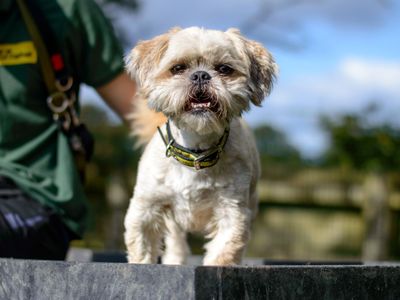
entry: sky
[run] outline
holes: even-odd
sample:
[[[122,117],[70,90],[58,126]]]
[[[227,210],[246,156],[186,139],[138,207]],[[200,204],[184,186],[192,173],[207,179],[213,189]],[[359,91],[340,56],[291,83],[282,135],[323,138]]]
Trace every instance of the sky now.
[[[263,103],[262,108],[255,107],[243,117],[254,127],[264,124],[270,124],[285,132],[289,140],[305,157],[314,158],[321,154],[329,145],[326,135],[319,127],[319,120],[322,114],[335,118],[345,113],[359,113],[369,104],[373,102],[379,105],[377,119],[400,125],[400,1],[396,0],[208,0],[197,1],[177,0],[141,0],[139,10],[135,13],[113,15],[118,27],[123,28],[129,41],[134,45],[139,40],[148,39],[175,26],[185,27],[194,26],[223,30],[232,27],[239,28],[245,36],[263,43],[274,56],[280,70],[278,78],[271,94]],[[92,91],[85,87],[82,92],[82,99],[90,102],[101,103]]]

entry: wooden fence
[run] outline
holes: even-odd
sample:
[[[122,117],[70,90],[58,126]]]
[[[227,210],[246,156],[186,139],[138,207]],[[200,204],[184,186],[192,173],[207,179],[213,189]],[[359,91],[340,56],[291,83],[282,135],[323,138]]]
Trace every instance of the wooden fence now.
[[[320,182],[316,181],[312,183],[302,184],[285,181],[264,180],[260,182],[259,186],[260,202],[260,209],[271,207],[278,208],[285,208],[319,210],[326,210],[342,212],[351,212],[359,214],[363,218],[364,228],[364,233],[362,249],[362,259],[368,261],[380,261],[389,259],[399,255],[399,232],[400,192],[396,191],[390,190],[384,177],[374,174],[370,174],[358,183],[338,182]]]

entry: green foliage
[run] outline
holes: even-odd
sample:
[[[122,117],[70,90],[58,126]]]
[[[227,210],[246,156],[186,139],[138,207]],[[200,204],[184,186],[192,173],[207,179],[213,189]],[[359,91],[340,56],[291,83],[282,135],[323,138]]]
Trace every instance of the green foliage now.
[[[299,151],[293,146],[289,143],[285,134],[281,131],[269,125],[263,125],[256,128],[254,132],[256,139],[258,150],[263,161],[271,161],[287,164],[299,163],[301,159]]]
[[[338,165],[344,168],[368,171],[385,171],[398,170],[400,166],[400,130],[387,123],[375,124],[371,124],[366,121],[372,112],[364,112],[363,114],[357,115],[344,115],[336,121],[327,117],[323,117],[321,121],[322,127],[327,133],[330,139],[330,145],[323,158],[326,166]]]
[[[272,176],[283,175],[302,165],[304,163],[298,150],[288,142],[286,135],[281,131],[269,125],[262,125],[254,130],[257,146],[259,151],[264,175]]]

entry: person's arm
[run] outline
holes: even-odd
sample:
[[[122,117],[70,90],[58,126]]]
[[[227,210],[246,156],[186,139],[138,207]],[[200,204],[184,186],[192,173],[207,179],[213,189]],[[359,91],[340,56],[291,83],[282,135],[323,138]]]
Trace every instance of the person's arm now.
[[[96,88],[97,91],[106,103],[125,121],[127,121],[127,115],[131,113],[133,106],[134,97],[136,92],[136,84],[126,73],[122,73],[116,77],[112,80],[106,84]]]

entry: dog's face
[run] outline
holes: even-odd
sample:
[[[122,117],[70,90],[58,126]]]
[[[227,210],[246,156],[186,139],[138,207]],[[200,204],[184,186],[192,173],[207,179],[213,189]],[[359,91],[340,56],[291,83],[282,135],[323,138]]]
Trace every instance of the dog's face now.
[[[205,133],[212,132],[222,132],[232,118],[249,109],[250,101],[259,106],[264,98],[269,94],[276,72],[276,65],[270,53],[260,44],[254,41],[248,40],[241,36],[238,30],[232,29],[225,32],[192,27],[185,29],[173,29],[167,33],[148,41],[142,41],[133,49],[127,59],[127,70],[135,79],[138,83],[142,96],[147,99],[150,108],[164,113],[168,117],[172,118],[179,126]]]

